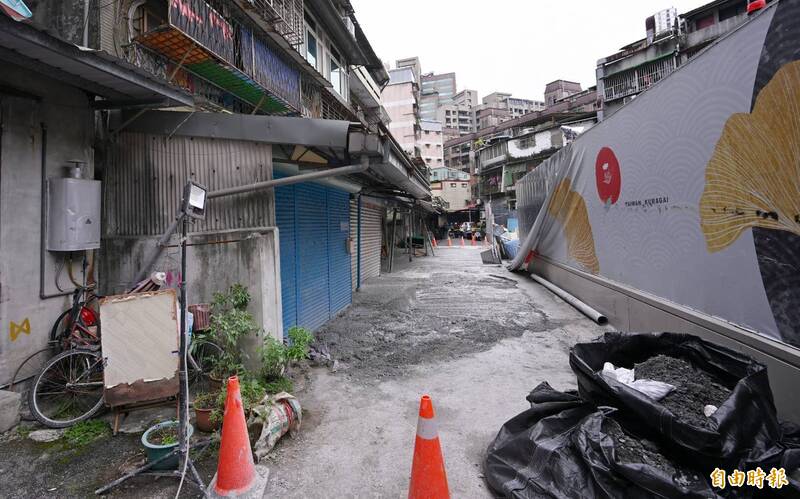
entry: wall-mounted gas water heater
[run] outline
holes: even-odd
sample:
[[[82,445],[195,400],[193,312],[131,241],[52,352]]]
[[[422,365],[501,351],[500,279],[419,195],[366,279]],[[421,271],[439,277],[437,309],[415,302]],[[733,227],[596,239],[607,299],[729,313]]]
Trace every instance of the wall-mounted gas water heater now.
[[[70,161],[75,165],[68,169],[70,175],[64,178],[52,177],[48,179],[47,186],[48,217],[47,222],[47,250],[65,252],[88,250],[100,248],[101,236],[101,181],[82,179],[84,162]]]

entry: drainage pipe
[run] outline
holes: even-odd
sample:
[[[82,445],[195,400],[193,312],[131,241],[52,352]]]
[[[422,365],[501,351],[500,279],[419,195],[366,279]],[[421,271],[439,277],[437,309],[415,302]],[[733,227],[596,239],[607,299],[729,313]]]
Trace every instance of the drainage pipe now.
[[[571,294],[543,278],[535,274],[531,274],[531,278],[558,296],[578,310],[598,324],[600,325],[604,325],[608,323],[608,318]]]
[[[366,171],[369,167],[369,160],[368,156],[363,156],[360,164],[353,165],[325,170],[304,174],[234,187],[212,191],[207,194],[208,199],[258,191],[288,185],[338,176],[362,173]]]
[[[46,200],[47,188],[47,127],[45,123],[41,123],[41,154],[40,177],[41,192],[40,207],[40,217],[39,280],[39,298],[43,300],[72,295],[72,291],[60,292],[51,294],[47,294],[45,290],[46,242],[47,198]]]
[[[370,167],[369,156],[363,155],[359,164],[336,168],[267,181],[213,191],[207,193],[207,199],[211,199],[239,194],[259,191],[282,186],[317,180],[330,177],[362,173]],[[152,253],[136,275],[133,284],[140,282],[146,278],[150,269],[156,262],[173,234],[177,229],[182,219],[181,214],[167,229],[158,241]]]

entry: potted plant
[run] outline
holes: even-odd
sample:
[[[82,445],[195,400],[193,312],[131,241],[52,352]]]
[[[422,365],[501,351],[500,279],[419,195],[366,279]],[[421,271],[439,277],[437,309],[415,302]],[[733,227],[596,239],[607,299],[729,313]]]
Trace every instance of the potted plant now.
[[[221,425],[221,421],[212,420],[212,413],[218,406],[219,391],[203,393],[196,396],[193,402],[193,406],[195,413],[195,424],[198,430],[203,432],[210,433],[219,429]]]
[[[292,327],[288,332],[289,345],[285,344],[271,337],[267,338],[260,350],[262,367],[261,375],[269,394],[292,390],[292,381],[286,377],[286,370],[289,365],[306,358],[313,336],[309,330],[299,327]]]
[[[145,448],[148,462],[153,462],[165,456],[177,448],[180,442],[178,437],[179,421],[168,421],[153,425],[143,434],[141,440],[142,444]],[[178,468],[179,457],[177,452],[174,455],[167,458],[152,467],[153,470],[169,470]],[[191,438],[193,431],[193,426],[187,425],[187,439]]]
[[[222,348],[223,352],[214,359],[212,369],[209,376],[212,388],[221,389],[224,380],[230,376],[243,374],[244,370],[241,353],[238,345],[241,338],[256,332],[258,328],[252,316],[246,309],[250,300],[250,294],[245,287],[238,283],[233,285],[225,293],[215,293],[212,308],[213,313],[211,318],[210,329],[211,338]]]
[[[266,395],[266,390],[263,384],[259,381],[244,375],[239,378],[240,390],[245,417],[249,418],[254,407],[261,403]],[[215,395],[215,400],[209,417],[211,424],[216,425],[218,427],[222,425],[227,394],[227,386]]]

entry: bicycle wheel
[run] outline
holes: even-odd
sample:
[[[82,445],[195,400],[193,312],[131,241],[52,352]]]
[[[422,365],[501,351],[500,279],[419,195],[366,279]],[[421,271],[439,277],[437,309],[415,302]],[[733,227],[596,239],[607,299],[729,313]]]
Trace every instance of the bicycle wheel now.
[[[50,345],[53,349],[55,354],[61,353],[64,350],[67,343],[65,340],[68,337],[72,327],[72,322],[71,315],[72,309],[66,309],[57,319],[51,328],[50,337]]]
[[[36,377],[29,393],[29,407],[32,414],[40,423],[53,428],[64,428],[91,417],[103,407],[103,360],[101,354],[97,352],[76,349],[66,351],[51,359]]]
[[[192,341],[190,348],[188,359],[188,376],[190,385],[195,385],[205,380],[213,368],[216,361],[222,356],[223,352],[222,348],[212,342],[205,340],[198,339]]]

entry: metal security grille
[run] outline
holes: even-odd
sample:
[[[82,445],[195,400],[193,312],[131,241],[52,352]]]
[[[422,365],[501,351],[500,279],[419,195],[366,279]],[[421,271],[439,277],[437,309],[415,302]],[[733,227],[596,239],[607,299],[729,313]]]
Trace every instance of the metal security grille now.
[[[362,206],[361,229],[361,279],[362,285],[366,280],[380,275],[381,265],[382,231],[384,209],[379,206],[374,206],[363,202]]]
[[[609,101],[640,93],[652,86],[671,73],[676,69],[674,57],[670,56],[618,73],[604,77],[605,93],[605,99]]]

